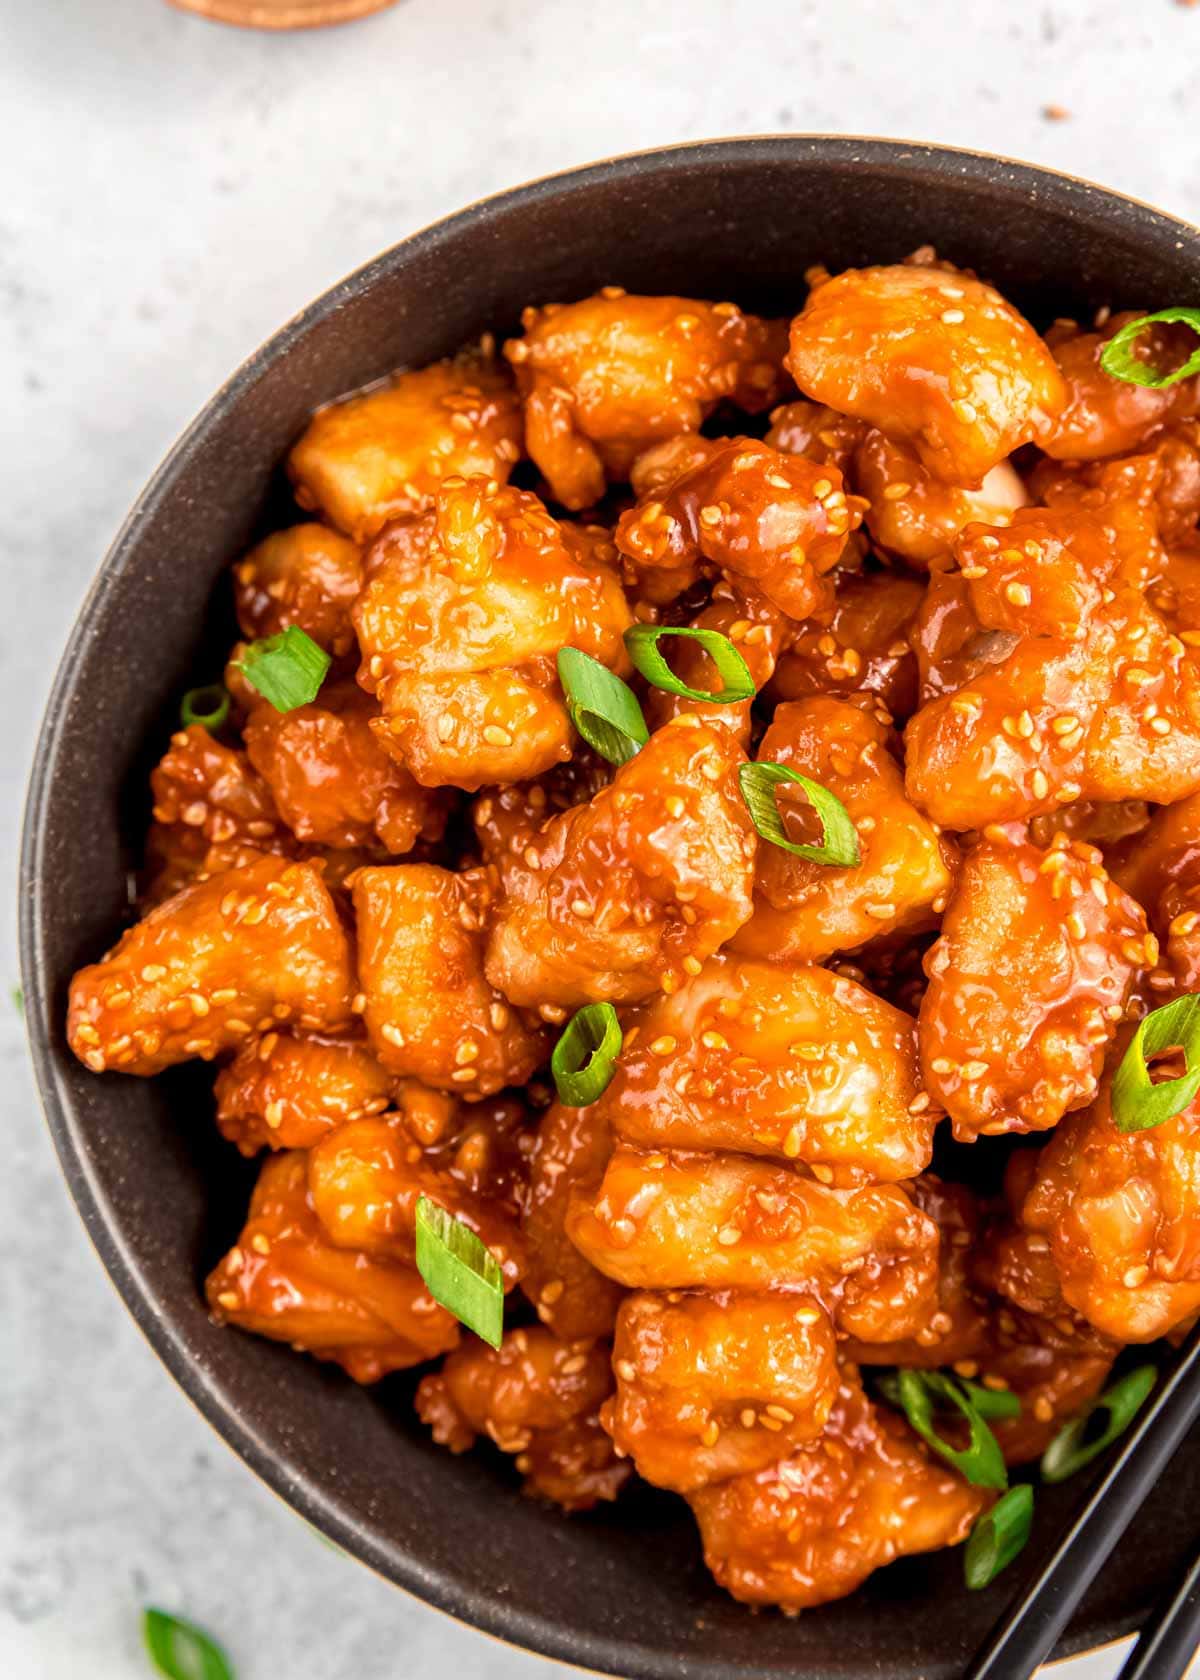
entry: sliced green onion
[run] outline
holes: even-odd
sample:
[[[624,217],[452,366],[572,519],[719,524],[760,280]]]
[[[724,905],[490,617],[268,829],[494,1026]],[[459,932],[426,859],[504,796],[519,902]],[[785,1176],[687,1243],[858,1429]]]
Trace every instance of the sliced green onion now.
[[[973,1591],[984,1588],[1015,1559],[1027,1542],[1031,1531],[1034,1502],[1033,1491],[1029,1484],[1023,1483],[1010,1488],[990,1510],[980,1516],[972,1528],[964,1553],[964,1574],[967,1587]]]
[[[203,1631],[189,1622],[151,1606],[143,1612],[143,1636],[147,1651],[158,1672],[169,1680],[233,1680],[233,1671],[222,1649]]]
[[[991,1389],[965,1379],[958,1379],[960,1386],[979,1415],[986,1420],[1008,1420],[1020,1416],[1022,1408],[1020,1399],[1013,1391]]]
[[[616,1012],[609,1002],[587,1004],[575,1013],[556,1043],[551,1060],[551,1069],[560,1100],[571,1106],[585,1106],[597,1100],[611,1081],[622,1045],[623,1037]]]
[[[190,690],[184,695],[180,709],[181,718],[185,727],[198,724],[215,734],[228,719],[230,708],[230,696],[222,684],[212,684]]]
[[[822,785],[783,765],[771,762],[743,763],[739,768],[739,780],[742,796],[758,834],[764,839],[795,855],[823,865],[845,867],[858,866],[861,856],[857,832],[844,806],[836,796]],[[819,846],[796,843],[788,838],[776,799],[775,788],[781,781],[799,785],[816,812],[822,829],[822,841]]]
[[[635,667],[646,680],[661,690],[698,701],[716,704],[729,704],[753,698],[756,692],[754,681],[743,657],[729,638],[719,631],[701,628],[636,625],[624,632],[625,645]],[[698,642],[715,666],[724,686],[717,693],[688,687],[671,670],[657,645],[660,637],[679,636]]]
[[[637,698],[627,684],[592,657],[575,648],[567,647],[558,651],[557,668],[570,720],[581,737],[608,761],[619,766],[629,761],[649,739],[649,732]]]
[[[1200,995],[1190,994],[1158,1007],[1143,1018],[1116,1071],[1111,1088],[1111,1110],[1116,1129],[1126,1133],[1155,1127],[1187,1108],[1200,1089]],[[1183,1049],[1187,1072],[1177,1079],[1152,1083],[1146,1060],[1171,1048]]]
[[[1157,1379],[1157,1369],[1152,1365],[1142,1365],[1130,1372],[1098,1397],[1056,1435],[1044,1452],[1040,1466],[1043,1479],[1052,1483],[1063,1481],[1085,1467],[1104,1451],[1128,1426],[1149,1395]],[[1088,1442],[1085,1438],[1092,1418],[1100,1411],[1108,1413],[1108,1422],[1100,1433]]]
[[[1000,1448],[991,1430],[957,1382],[941,1373],[902,1369],[899,1373],[900,1400],[909,1423],[931,1448],[950,1463],[974,1485],[1003,1489],[1007,1486],[1007,1472]],[[938,1434],[932,1419],[936,1400],[946,1400],[961,1413],[968,1425],[969,1446],[959,1450]]]
[[[1165,309],[1139,318],[1126,324],[1106,343],[1101,352],[1100,365],[1105,372],[1118,379],[1141,386],[1158,389],[1171,386],[1200,372],[1200,347],[1196,350],[1184,364],[1172,372],[1164,374],[1134,356],[1134,343],[1146,328],[1155,323],[1185,323],[1200,337],[1200,308],[1181,306]]]
[[[237,667],[253,687],[280,712],[288,712],[315,700],[331,663],[330,656],[297,625],[290,625],[282,633],[250,643]]]
[[[417,1269],[434,1299],[494,1349],[501,1345],[503,1322],[503,1280],[499,1265],[489,1249],[470,1228],[424,1195],[418,1199],[415,1224]]]

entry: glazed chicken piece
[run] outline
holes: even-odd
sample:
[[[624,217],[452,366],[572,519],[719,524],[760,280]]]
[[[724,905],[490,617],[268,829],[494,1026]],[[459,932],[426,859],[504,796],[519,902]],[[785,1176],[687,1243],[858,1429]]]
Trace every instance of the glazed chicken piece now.
[[[710,1483],[763,1469],[823,1432],[839,1386],[835,1336],[828,1315],[811,1299],[794,1295],[691,1294],[667,1297],[639,1292],[626,1298],[619,1313],[613,1359],[617,1382],[615,1398],[607,1402],[601,1417],[621,1454],[632,1458],[640,1475],[657,1486],[687,1494]]]
[[[754,414],[776,403],[785,383],[780,366],[786,343],[786,325],[745,314],[731,303],[711,303],[677,297],[628,295],[618,287],[609,287],[577,303],[526,309],[522,318],[524,336],[504,345],[523,400],[526,448],[548,481],[553,498],[569,509],[584,509],[603,497],[607,480],[627,480],[635,458],[654,442],[695,431],[723,398]]]
[[[216,1076],[217,1122],[220,1133],[250,1157],[265,1147],[276,1150],[308,1148],[339,1125],[388,1108],[397,1083],[362,1043],[312,1034],[271,1030],[243,1041],[232,1060]]]
[[[1081,331],[1072,323],[1057,324],[1046,336],[1066,386],[1067,400],[1054,425],[1038,441],[1048,456],[1065,461],[1089,461],[1136,450],[1163,425],[1200,412],[1200,375],[1166,388],[1144,387],[1115,378],[1102,370],[1099,356],[1112,335],[1138,316],[1132,311],[1111,316],[1099,331]],[[1186,326],[1157,323],[1140,334],[1132,350],[1138,360],[1163,370],[1178,366],[1195,348],[1195,339]]]
[[[1105,586],[1116,565],[1111,533],[1100,516],[1073,510],[1030,508],[1017,511],[1006,529],[977,523],[966,526],[953,549],[967,587],[966,597],[982,630],[1008,632],[1019,637],[1050,637],[1079,642],[1104,599]]]
[[[965,487],[981,486],[987,474],[1021,445],[1044,436],[1065,404],[1066,389],[1049,351],[1026,321],[992,288],[964,273],[929,267],[894,265],[847,271],[816,286],[792,324],[786,365],[804,394],[843,413],[866,420],[894,441],[912,446],[923,464],[942,482]]]
[[[522,1216],[522,1228],[529,1260],[522,1286],[542,1321],[558,1336],[569,1340],[611,1337],[623,1289],[589,1262],[567,1235],[566,1222],[572,1191],[599,1183],[612,1148],[611,1135],[597,1103],[579,1109],[555,1102],[541,1120],[529,1164],[529,1183]]]
[[[303,523],[268,536],[233,567],[236,612],[243,635],[250,640],[273,636],[295,624],[337,659],[350,653],[355,642],[350,610],[362,586],[362,558],[358,545],[320,523]]]
[[[782,764],[821,784],[841,801],[858,833],[861,862],[856,866],[831,866],[800,857],[769,843],[759,845],[756,862],[754,914],[733,938],[734,950],[778,962],[819,962],[838,952],[854,951],[881,935],[900,936],[934,927],[953,880],[954,853],[935,827],[905,796],[903,772],[889,751],[889,731],[857,705],[833,698],[815,698],[779,705],[758,749],[758,760]],[[815,845],[822,838],[819,821],[798,785],[779,783],[775,795],[789,840]]]
[[[486,1435],[501,1451],[516,1455],[516,1467],[526,1477],[525,1493],[553,1500],[568,1510],[582,1510],[616,1497],[630,1473],[630,1466],[618,1459],[597,1418],[600,1404],[613,1387],[608,1351],[604,1344],[562,1340],[543,1327],[509,1331],[498,1351],[472,1340],[449,1357],[438,1374],[423,1377],[417,1390],[416,1409],[438,1443],[457,1453],[467,1450],[479,1435]]]
[[[374,703],[351,682],[325,684],[317,701],[282,713],[267,701],[256,705],[243,731],[248,757],[272,794],[283,821],[300,841],[336,848],[382,846],[395,855],[406,853],[421,841],[435,842],[443,836],[451,806],[451,794],[421,787],[385,750],[371,724],[380,716]]]
[[[270,789],[253,768],[245,752],[218,741],[199,723],[174,732],[167,751],[151,773],[152,821],[146,848],[147,900],[157,904],[204,874],[213,874],[266,852],[285,852],[289,847]]]
[[[1171,988],[1184,992],[1200,991],[1200,793],[1157,811],[1148,826],[1109,860],[1115,880],[1144,907],[1162,947],[1162,968],[1150,981],[1163,991],[1162,1002]]]
[[[923,1077],[934,1100],[948,1111],[960,1142],[986,1135],[1047,1129],[1094,1096],[1107,1048],[1122,1020],[1135,977],[1156,960],[1157,948],[1140,907],[1108,878],[1097,849],[1059,835],[1047,851],[1027,843],[988,840],[970,849],[963,863],[939,939],[924,960],[930,983],[920,1008],[919,1039]]]
[[[802,455],[822,466],[835,466],[846,480],[850,479],[856,453],[868,429],[865,423],[821,404],[800,400],[779,407],[770,414],[771,424],[765,440],[769,446],[787,454]]]
[[[890,439],[874,428],[867,433],[854,458],[854,485],[869,504],[864,517],[872,539],[883,549],[914,567],[925,569],[933,558],[950,550],[958,534],[974,520],[1001,527],[1028,499],[1023,482],[1007,460],[990,468],[978,489],[965,489],[945,482],[925,466],[914,449]]]
[[[610,1084],[594,1106],[621,1139],[651,1148],[724,1149],[801,1161],[821,1182],[845,1185],[908,1179],[928,1165],[937,1114],[920,1085],[912,1020],[867,990],[823,968],[777,965],[721,953],[676,992],[656,999],[625,1017],[626,1042]]]
[[[321,512],[338,529],[360,542],[377,533],[388,520],[424,511],[448,477],[476,475],[503,483],[520,456],[522,430],[519,403],[506,369],[488,353],[469,352],[414,371],[397,374],[387,384],[318,410],[292,451],[287,465],[301,506]]]
[[[364,1023],[373,1050],[387,1070],[460,1095],[486,1096],[508,1085],[521,1086],[547,1057],[548,1049],[543,1032],[527,1024],[486,979],[483,964],[483,924],[487,894],[479,871],[457,873],[429,864],[360,869],[351,880],[358,939],[358,967]]]
[[[594,559],[594,545],[567,537],[536,496],[480,478],[444,481],[433,517],[422,522],[427,541],[393,544],[357,603],[354,618],[363,658],[358,681],[378,698],[385,717],[372,725],[388,750],[425,786],[453,785],[470,790],[538,775],[570,756],[573,734],[559,688],[554,659],[561,648],[572,645],[621,673],[630,669],[621,635],[632,619],[616,574]]]
[[[658,731],[593,799],[548,821],[519,861],[512,856],[488,934],[486,977],[515,1005],[540,1008],[573,1007],[592,1000],[637,1001],[660,989],[673,990],[749,916],[756,837],[737,782],[737,765],[745,761],[732,731],[685,713]]]
[[[672,592],[678,595],[701,573],[714,568],[728,579],[753,586],[790,618],[802,619],[831,600],[829,585],[822,580],[841,558],[848,534],[862,522],[859,508],[848,503],[837,468],[820,466],[799,455],[785,455],[750,437],[712,442],[706,459],[657,489],[650,498],[621,515],[615,534],[616,545],[640,572],[651,569],[670,575]]]
[[[938,1228],[895,1185],[833,1190],[786,1167],[741,1155],[642,1151],[623,1145],[615,1149],[599,1187],[572,1193],[566,1232],[593,1264],[628,1287],[649,1289],[778,1290],[814,1294],[844,1332],[870,1341],[914,1334],[925,1321],[936,1290]]]
[[[899,1557],[952,1545],[965,1539],[976,1517],[994,1500],[992,1492],[972,1486],[932,1456],[896,1413],[870,1405],[851,1369],[847,1373],[823,1437],[798,1448],[780,1463],[694,1492],[688,1497],[701,1531],[706,1562],[719,1584],[744,1603],[777,1605],[792,1613],[847,1595],[875,1570]]]
[[[411,1264],[415,1262],[416,1203],[424,1195],[477,1234],[500,1265],[506,1289],[512,1289],[524,1271],[524,1246],[517,1223],[515,1205],[474,1193],[452,1172],[430,1161],[399,1118],[383,1116],[348,1122],[325,1136],[309,1153],[308,1179],[313,1208],[326,1236],[336,1247]]]
[[[461,1337],[458,1322],[432,1299],[415,1269],[331,1246],[312,1211],[307,1182],[307,1159],[303,1150],[267,1156],[259,1175],[242,1235],[206,1280],[206,1295],[213,1317],[340,1364],[358,1383],[373,1383],[389,1372],[416,1366],[455,1347]]]
[[[1036,1175],[1019,1215],[1025,1228],[1046,1238],[1067,1301],[1101,1332],[1119,1342],[1148,1342],[1168,1334],[1200,1309],[1200,1098],[1173,1118],[1147,1130],[1120,1133],[1112,1120],[1107,1086],[1090,1108],[1069,1117],[1039,1154]]]
[[[114,1070],[147,1076],[194,1056],[207,1060],[285,1022],[314,1031],[343,1029],[351,1025],[354,989],[349,941],[318,869],[310,864],[264,857],[183,889],[131,927],[101,961],[77,971],[70,988],[68,1038],[74,1052],[94,1071]]]
[[[715,631],[727,636],[741,655],[758,692],[772,679],[780,653],[792,644],[797,631],[796,624],[756,590],[736,587],[722,580],[714,588],[709,603],[692,621],[690,627]],[[643,704],[643,713],[652,731],[687,711],[709,723],[719,723],[734,730],[743,749],[747,749],[751,738],[753,701],[713,704],[650,686]],[[725,687],[715,664],[699,643],[687,637],[661,639],[658,646],[674,674],[691,688],[712,694]]]
[[[916,707],[916,660],[908,635],[926,592],[919,580],[886,573],[856,575],[838,573],[834,606],[813,616],[781,655],[771,685],[771,695],[781,700],[800,700],[814,694],[876,696],[889,717],[906,718]]]

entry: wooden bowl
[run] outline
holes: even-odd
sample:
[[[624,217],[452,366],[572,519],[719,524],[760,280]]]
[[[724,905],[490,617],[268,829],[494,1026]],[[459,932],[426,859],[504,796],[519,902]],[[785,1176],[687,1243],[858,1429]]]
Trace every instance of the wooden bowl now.
[[[749,309],[794,310],[807,266],[894,262],[923,242],[989,277],[1043,326],[1056,315],[1193,301],[1200,292],[1200,234],[1165,214],[1072,178],[987,156],[910,144],[825,137],[776,137],[693,145],[600,163],[487,200],[406,240],[327,293],[259,350],[204,409],[138,499],[83,607],[57,677],[38,746],[26,818],[21,881],[21,927],[27,1024],[46,1114],[72,1191],[102,1260],[146,1336],[199,1409],[263,1479],[333,1541],[424,1600],[515,1645],[631,1680],[879,1680],[951,1680],[1021,1581],[1020,1563],[984,1592],[965,1591],[959,1550],[906,1559],[878,1573],[854,1596],[792,1619],[742,1608],[712,1583],[684,1501],[643,1487],[608,1509],[571,1519],[522,1497],[512,1462],[484,1449],[455,1457],[435,1446],[410,1408],[411,1376],[361,1390],[334,1368],[208,1320],[200,1282],[238,1232],[254,1171],[215,1132],[210,1073],[197,1063],[155,1080],[92,1075],[69,1054],[63,1031],[70,974],[106,949],[127,913],[125,869],[140,857],[148,814],[147,770],[166,744],[181,693],[219,669],[233,636],[228,564],[291,507],[278,465],[314,407],[397,368],[441,358],[481,332],[518,330],[522,305],[581,297],[604,284],[738,301]],[[1092,1589],[1058,1650],[1064,1655],[1127,1631],[1191,1554],[1200,1495],[1200,1432],[1189,1442]],[[1077,1500],[1083,1479],[1040,1492],[1031,1561]]]
[[[394,5],[397,0],[168,0],[177,8],[217,21],[248,28],[286,30],[318,27],[349,22]]]

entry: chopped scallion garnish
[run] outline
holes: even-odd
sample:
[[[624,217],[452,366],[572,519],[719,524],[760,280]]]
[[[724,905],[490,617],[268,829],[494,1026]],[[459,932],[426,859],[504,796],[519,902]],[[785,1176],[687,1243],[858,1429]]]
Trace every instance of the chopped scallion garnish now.
[[[1020,1416],[1022,1408],[1020,1398],[1010,1389],[995,1389],[960,1378],[958,1382],[968,1399],[982,1418],[999,1420],[1012,1419]]]
[[[1142,1365],[1131,1371],[1094,1400],[1056,1435],[1044,1452],[1040,1466],[1042,1479],[1054,1483],[1063,1481],[1085,1467],[1104,1451],[1128,1426],[1149,1395],[1157,1379],[1157,1369],[1152,1365]],[[1090,1422],[1100,1412],[1107,1413],[1108,1420],[1101,1431],[1087,1440]]]
[[[975,1485],[1002,1489],[1007,1486],[1007,1472],[999,1444],[985,1420],[957,1381],[939,1372],[901,1369],[898,1375],[899,1399],[909,1423],[928,1445]],[[938,1433],[934,1423],[934,1409],[938,1401],[947,1402],[961,1413],[968,1427],[969,1443],[966,1448],[958,1449]]]
[[[753,698],[756,692],[753,679],[744,659],[730,639],[719,631],[704,628],[637,625],[625,631],[624,640],[634,666],[647,681],[661,690],[698,701],[716,704],[729,704]],[[697,642],[712,661],[723,684],[720,691],[712,692],[689,687],[672,672],[657,644],[662,637],[681,637]]]
[[[501,1345],[503,1325],[503,1280],[499,1265],[485,1244],[468,1226],[424,1195],[418,1199],[415,1224],[417,1269],[434,1299],[494,1349]]]
[[[755,828],[761,837],[797,856],[828,866],[853,867],[859,864],[861,856],[856,828],[841,801],[824,786],[781,764],[770,762],[755,762],[740,765],[739,780],[741,792]],[[788,839],[774,789],[783,781],[800,787],[818,816],[822,832],[821,845],[801,844]]]
[[[605,759],[618,766],[630,760],[649,739],[649,732],[637,698],[627,684],[598,661],[580,650],[568,647],[557,652],[557,669],[571,723],[586,742]]]
[[[1183,306],[1169,308],[1135,319],[1119,329],[1103,347],[1099,362],[1104,372],[1125,382],[1156,389],[1169,387],[1200,372],[1200,347],[1173,372],[1162,373],[1151,364],[1138,359],[1134,352],[1135,343],[1147,327],[1157,323],[1184,323],[1200,338],[1200,308]]]
[[[279,712],[288,712],[315,700],[331,663],[329,654],[296,625],[290,625],[282,633],[250,643],[237,667],[251,685]]]
[[[143,1636],[147,1651],[158,1672],[169,1680],[233,1680],[233,1671],[222,1649],[203,1631],[187,1621],[156,1608],[146,1608],[143,1617]]]
[[[1142,1019],[1114,1075],[1111,1091],[1111,1112],[1117,1129],[1126,1133],[1155,1127],[1188,1107],[1200,1089],[1200,995],[1190,994],[1156,1008]],[[1183,1050],[1187,1071],[1180,1078],[1153,1083],[1146,1065],[1149,1059],[1174,1047]]]
[[[571,1106],[581,1107],[595,1102],[611,1081],[622,1045],[623,1037],[616,1012],[611,1003],[599,1002],[583,1006],[573,1016],[556,1043],[551,1060],[551,1070],[560,1100]]]
[[[967,1587],[973,1591],[984,1588],[1015,1559],[1027,1542],[1031,1531],[1034,1500],[1032,1487],[1023,1483],[1010,1488],[991,1509],[978,1518],[971,1531],[964,1553],[964,1574]]]
[[[184,695],[180,708],[181,718],[185,728],[197,723],[214,735],[228,719],[230,709],[230,696],[222,684],[212,684],[190,690]]]

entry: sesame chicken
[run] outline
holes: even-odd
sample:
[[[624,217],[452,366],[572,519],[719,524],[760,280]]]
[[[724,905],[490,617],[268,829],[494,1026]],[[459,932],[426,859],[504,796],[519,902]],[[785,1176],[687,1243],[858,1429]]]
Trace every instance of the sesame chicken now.
[[[988,471],[978,489],[960,488],[939,478],[924,465],[916,451],[873,428],[866,434],[854,457],[853,481],[858,493],[866,499],[865,522],[872,538],[880,548],[914,568],[926,568],[932,559],[951,550],[957,536],[970,522],[981,521],[992,526],[1003,526],[1028,499],[1023,482],[1009,462],[1002,461]]]
[[[743,659],[757,693],[771,680],[781,653],[793,643],[799,627],[758,590],[722,581],[715,586],[708,604],[691,622],[690,628],[715,631],[727,637]],[[654,729],[686,712],[733,729],[744,750],[749,746],[753,722],[753,701],[711,703],[651,687],[643,708],[649,728]],[[703,693],[719,693],[724,686],[716,665],[700,643],[684,637],[665,639],[658,644],[673,672],[686,686]]]
[[[794,635],[788,648],[781,653],[769,691],[778,700],[799,700],[815,694],[875,697],[881,722],[906,718],[916,707],[917,662],[909,636],[927,591],[919,580],[890,573],[866,575],[835,573],[835,599],[832,607],[815,613]]]
[[[1150,977],[1150,985],[1158,994],[1154,1002],[1166,1002],[1174,990],[1186,993],[1200,990],[1200,792],[1157,811],[1147,826],[1115,851],[1109,862],[1114,879],[1145,908],[1161,950],[1161,965]]]
[[[559,1336],[569,1340],[611,1337],[623,1291],[620,1285],[593,1266],[570,1239],[565,1226],[573,1189],[599,1183],[612,1150],[611,1133],[598,1104],[578,1108],[555,1102],[543,1116],[529,1161],[529,1182],[522,1213],[522,1231],[528,1253],[528,1266],[521,1285],[541,1321]]]
[[[836,467],[845,479],[850,480],[856,453],[868,430],[864,422],[854,419],[831,408],[802,399],[782,405],[770,414],[771,425],[764,439],[769,446],[787,454],[804,456],[819,465]]]
[[[270,535],[233,566],[236,618],[243,634],[250,641],[275,635],[295,624],[336,659],[351,653],[355,640],[349,611],[362,586],[362,558],[358,544],[316,522],[300,524]]]
[[[1125,454],[1138,448],[1167,423],[1200,413],[1200,376],[1158,389],[1118,380],[1100,368],[1100,354],[1114,334],[1138,316],[1133,311],[1110,315],[1102,328],[1082,332],[1075,323],[1055,324],[1046,337],[1066,387],[1067,399],[1055,422],[1038,441],[1047,455],[1056,460],[1078,462]],[[1137,359],[1159,369],[1177,366],[1194,348],[1194,338],[1185,326],[1158,323],[1139,335],[1133,350]]]
[[[782,361],[787,325],[747,315],[731,303],[630,295],[615,286],[579,302],[526,309],[522,319],[523,337],[508,340],[503,351],[514,369],[523,405],[526,447],[558,502],[575,511],[599,501],[609,480],[627,480],[635,458],[654,442],[695,431],[719,401],[726,400],[753,414],[770,407],[783,393]]]
[[[271,1028],[244,1040],[231,1059],[216,1075],[217,1125],[223,1135],[249,1157],[263,1149],[307,1149],[339,1125],[389,1108],[397,1082],[361,1041]]]

